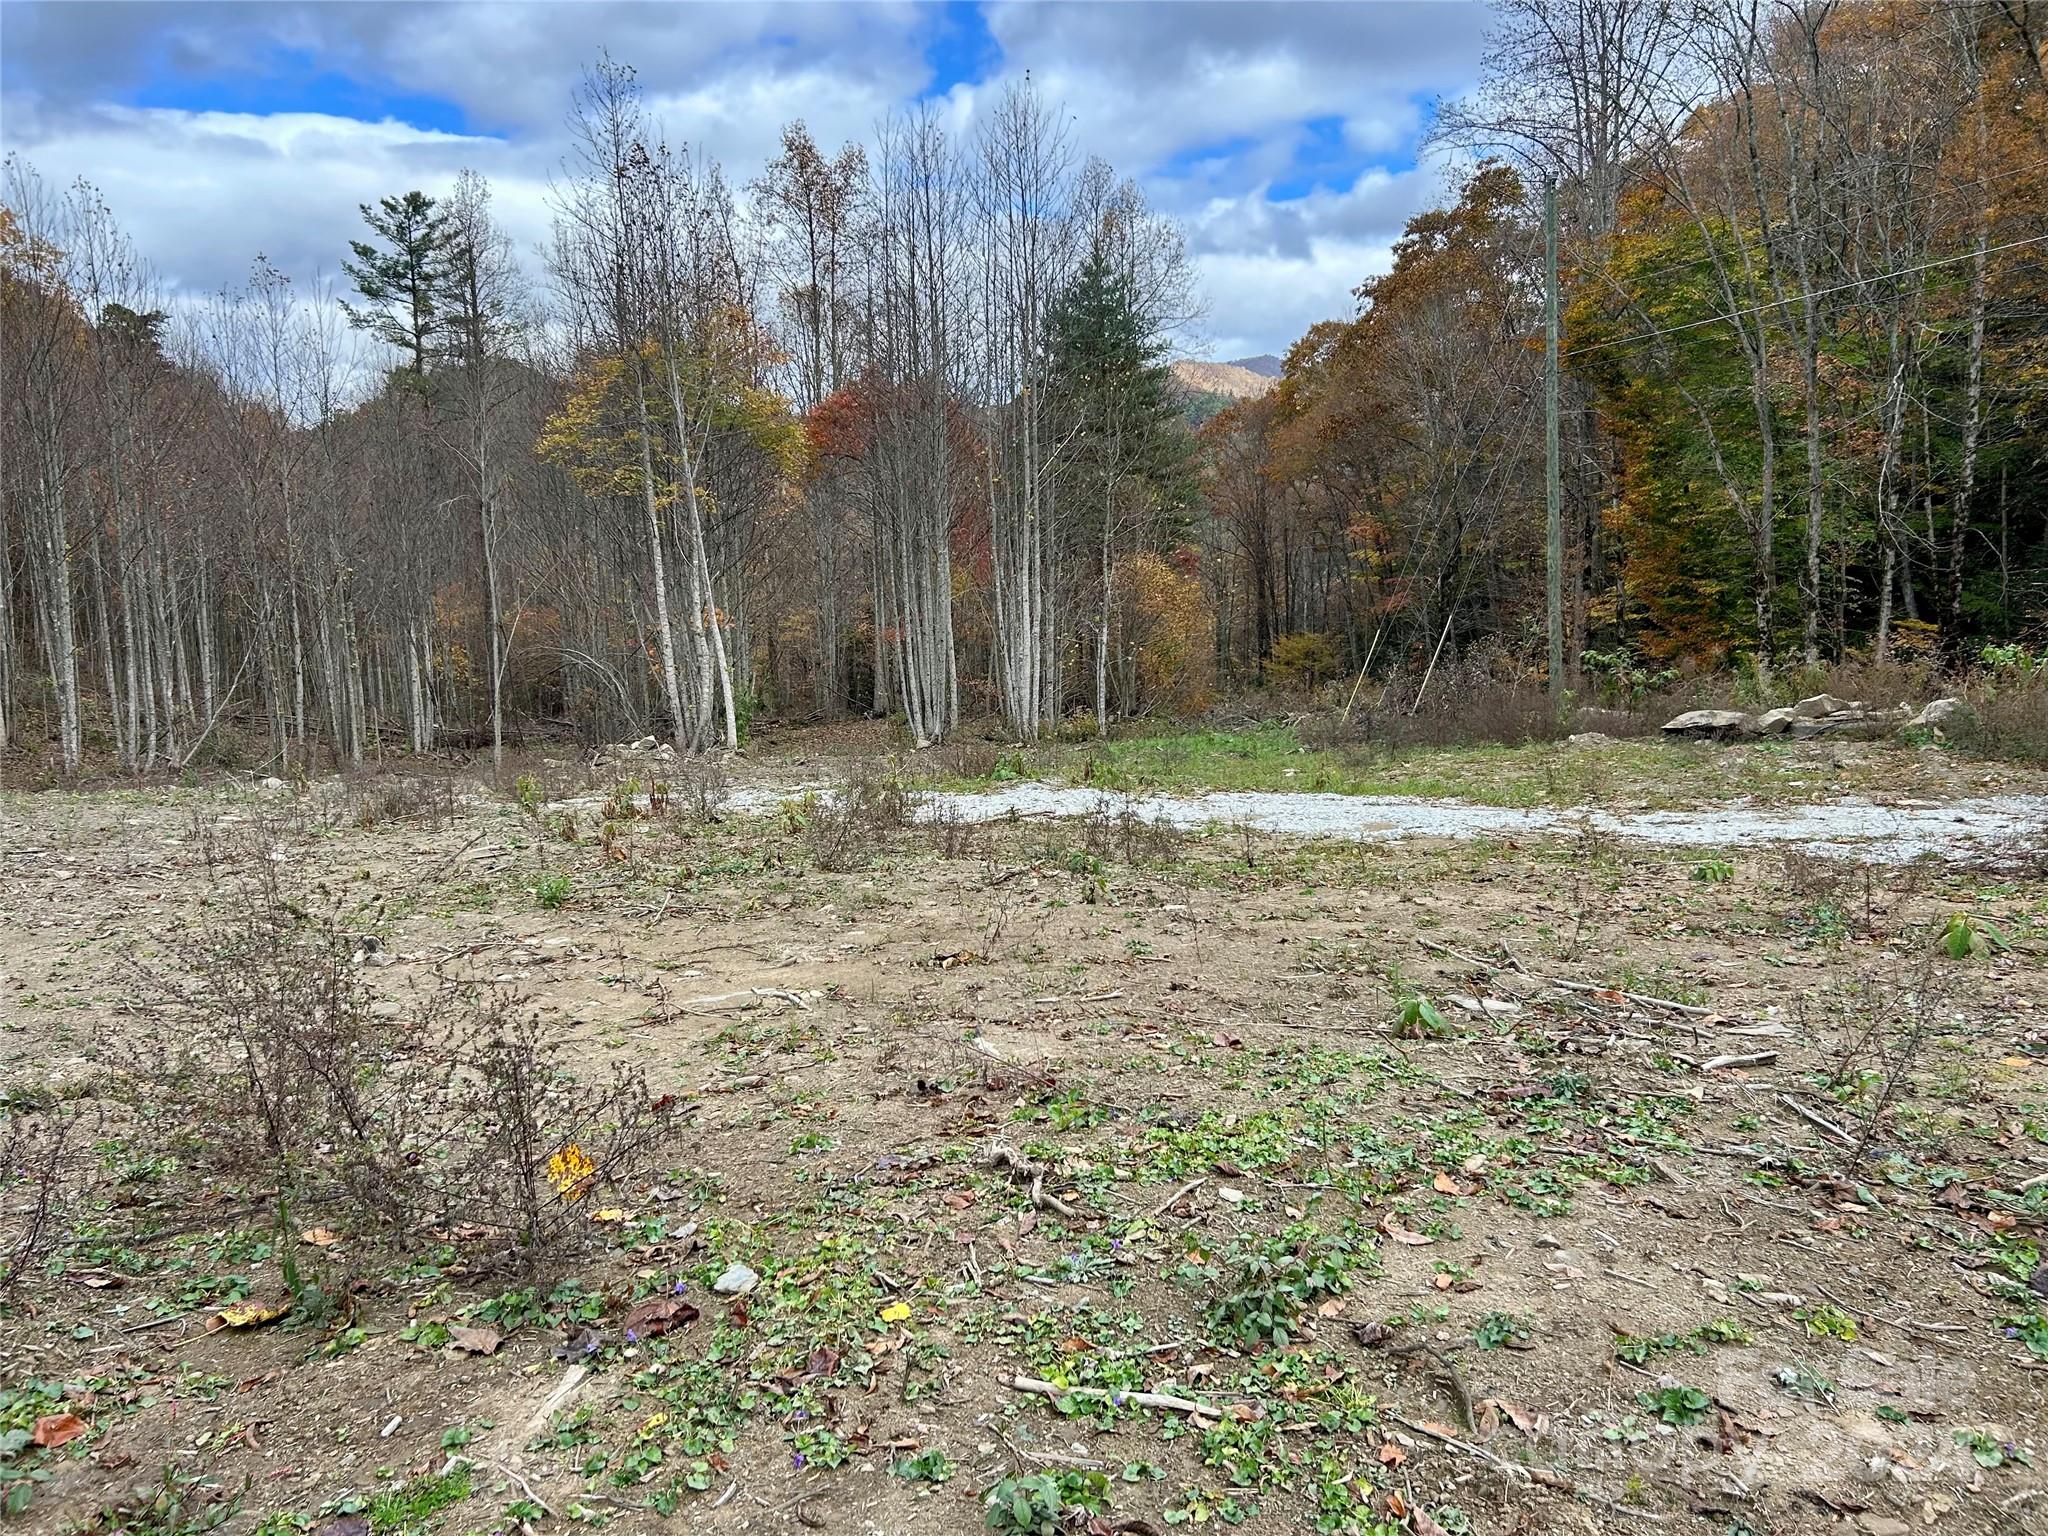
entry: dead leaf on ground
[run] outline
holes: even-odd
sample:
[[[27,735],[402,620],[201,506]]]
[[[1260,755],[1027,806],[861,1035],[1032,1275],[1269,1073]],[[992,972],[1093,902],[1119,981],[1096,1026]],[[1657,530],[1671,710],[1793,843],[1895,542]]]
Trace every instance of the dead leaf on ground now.
[[[487,1356],[495,1354],[502,1343],[503,1335],[497,1328],[490,1326],[474,1326],[452,1325],[448,1329],[451,1346],[464,1353]]]
[[[701,1316],[700,1310],[691,1303],[671,1297],[650,1297],[635,1305],[626,1315],[621,1324],[622,1337],[630,1343],[657,1337],[695,1321]]]
[[[292,1304],[289,1298],[273,1302],[250,1300],[233,1303],[220,1309],[206,1324],[207,1332],[216,1331],[222,1328],[245,1329],[263,1326],[283,1318],[291,1309]]]
[[[1532,1438],[1537,1438],[1548,1432],[1548,1415],[1504,1400],[1490,1398],[1483,1401],[1482,1408],[1495,1411],[1505,1416],[1521,1431]]]
[[[39,1417],[35,1422],[32,1434],[32,1444],[47,1449],[54,1449],[65,1445],[89,1432],[90,1426],[76,1414],[67,1411]]]
[[[370,1522],[367,1514],[337,1514],[313,1527],[308,1536],[370,1536]]]
[[[300,1241],[305,1244],[322,1248],[330,1247],[341,1241],[341,1235],[323,1226],[318,1226],[300,1233]]]
[[[1395,1224],[1391,1214],[1381,1220],[1377,1229],[1383,1236],[1397,1243],[1413,1246],[1423,1246],[1432,1245],[1436,1240],[1432,1237],[1421,1233],[1410,1231]]]

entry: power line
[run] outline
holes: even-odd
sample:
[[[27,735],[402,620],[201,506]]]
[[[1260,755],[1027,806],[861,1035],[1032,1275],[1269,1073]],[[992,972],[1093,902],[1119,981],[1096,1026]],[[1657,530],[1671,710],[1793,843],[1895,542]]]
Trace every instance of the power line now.
[[[1568,349],[1562,355],[1567,358],[1635,344],[1761,313],[1808,299],[1814,299],[1892,279],[1976,259],[1979,253],[1973,250],[1947,257],[1769,301],[1744,309],[1708,317],[1679,325],[1643,332],[1633,336]],[[2048,242],[2048,232],[1986,248],[1982,253],[1985,257],[2020,248]]]
[[[2044,157],[1986,176],[1950,182],[1906,198],[1888,200],[1893,207],[1904,207],[1951,196],[1958,188],[1982,187],[2048,166],[2048,157]],[[1697,265],[1698,258],[1669,264],[1645,273],[1630,273],[1630,280],[1637,284],[1645,284],[1679,271],[1689,270]],[[1784,220],[1764,227],[1760,236],[1767,242],[1774,231],[1787,226]]]

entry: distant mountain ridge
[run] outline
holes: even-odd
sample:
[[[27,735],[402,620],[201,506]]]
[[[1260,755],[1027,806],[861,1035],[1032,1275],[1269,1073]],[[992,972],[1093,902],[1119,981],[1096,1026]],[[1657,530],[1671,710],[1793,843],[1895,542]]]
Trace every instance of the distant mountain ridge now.
[[[1239,364],[1192,360],[1180,360],[1171,364],[1171,372],[1182,385],[1194,393],[1221,396],[1229,400],[1252,398],[1262,395],[1270,389],[1277,375],[1267,375]]]
[[[1276,380],[1282,376],[1284,365],[1282,360],[1270,353],[1230,360],[1228,366],[1244,369],[1264,378]]]

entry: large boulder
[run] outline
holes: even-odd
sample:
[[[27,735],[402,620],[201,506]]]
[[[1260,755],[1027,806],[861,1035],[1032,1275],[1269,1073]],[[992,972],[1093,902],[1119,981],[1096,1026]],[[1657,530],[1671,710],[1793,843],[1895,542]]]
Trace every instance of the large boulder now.
[[[1932,700],[1907,722],[1909,727],[1918,728],[1940,729],[1965,707],[1961,698],[1950,696]]]
[[[1758,733],[1762,735],[1780,735],[1788,733],[1799,718],[1791,708],[1774,708],[1757,717],[1756,726]]]
[[[1752,735],[1756,729],[1756,720],[1746,712],[1733,710],[1703,709],[1686,712],[1665,723],[1662,729],[1665,734],[1684,737],[1714,739]]]

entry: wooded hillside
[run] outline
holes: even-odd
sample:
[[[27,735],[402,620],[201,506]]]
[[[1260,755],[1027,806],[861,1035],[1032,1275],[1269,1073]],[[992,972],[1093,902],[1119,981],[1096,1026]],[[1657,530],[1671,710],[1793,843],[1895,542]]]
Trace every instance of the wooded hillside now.
[[[2048,613],[2048,25],[2029,0],[1872,4],[1510,0],[1498,6],[1487,84],[1437,113],[1436,140],[1464,169],[1444,207],[1418,215],[1352,318],[1319,324],[1291,347],[1279,382],[1192,432],[1167,358],[1198,303],[1180,233],[1105,163],[1080,156],[1052,104],[1019,87],[963,139],[917,114],[830,154],[793,123],[774,162],[748,186],[680,148],[690,125],[652,122],[627,66],[594,67],[575,105],[579,159],[558,185],[546,268],[513,252],[475,175],[440,196],[394,187],[341,260],[347,292],[316,292],[259,262],[244,287],[203,300],[164,293],[90,186],[57,191],[11,161],[0,217],[4,561],[0,569],[0,751],[140,770],[231,760],[358,762],[385,749],[490,748],[540,729],[606,741],[656,730],[686,749],[736,745],[752,718],[894,712],[922,744],[981,714],[1030,741],[1064,718],[1199,712],[1221,690],[1480,651],[1534,676],[1543,652],[1542,178],[1555,177],[1562,213],[1565,551],[1572,679],[1648,666],[1771,667],[1859,652],[1969,660],[1989,641],[2039,646]]]

